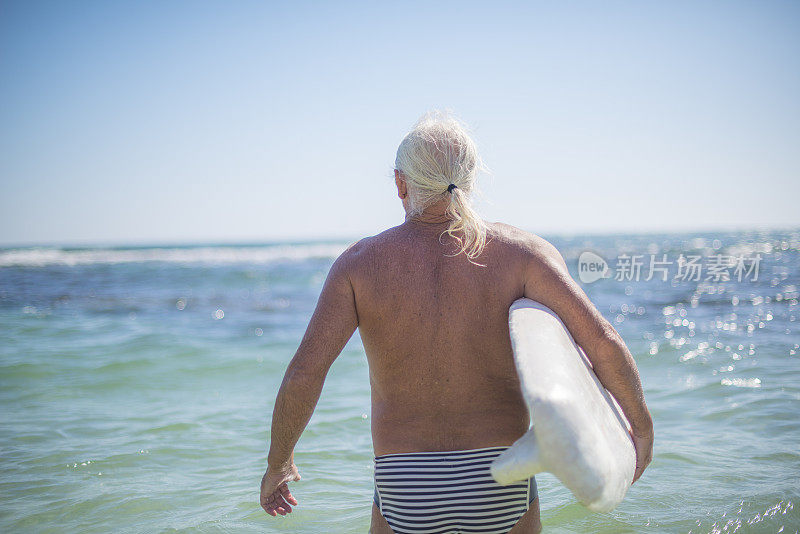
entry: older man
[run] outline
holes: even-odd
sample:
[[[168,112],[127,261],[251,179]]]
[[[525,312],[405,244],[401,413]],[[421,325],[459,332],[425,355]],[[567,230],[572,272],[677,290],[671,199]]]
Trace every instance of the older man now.
[[[617,399],[630,422],[637,455],[636,481],[648,464],[652,455],[653,429],[635,363],[619,335],[570,276],[562,256],[547,240],[505,224],[484,222],[472,209],[469,199],[481,166],[474,143],[461,125],[450,117],[433,114],[423,117],[400,144],[395,165],[395,184],[406,213],[405,223],[354,243],[333,264],[302,342],[287,370],[274,407],[268,467],[261,484],[261,505],[269,515],[286,515],[297,503],[286,483],[301,479],[293,460],[293,449],[312,414],[329,368],[358,327],[369,363],[376,486],[370,532],[498,532],[527,533],[540,531],[539,502],[534,478],[509,487],[496,484],[489,474],[489,463],[528,430],[530,421],[513,362],[507,319],[510,304],[522,296],[541,302],[557,313],[588,356],[600,381]]]

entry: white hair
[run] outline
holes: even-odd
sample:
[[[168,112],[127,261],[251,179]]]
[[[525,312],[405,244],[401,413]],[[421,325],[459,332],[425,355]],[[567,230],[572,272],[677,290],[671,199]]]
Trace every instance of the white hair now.
[[[480,255],[486,243],[486,224],[472,208],[470,197],[476,186],[477,174],[485,168],[478,154],[476,145],[469,135],[465,126],[451,114],[433,110],[423,115],[402,141],[397,152],[395,167],[406,181],[409,195],[409,216],[418,216],[430,205],[444,198],[450,198],[446,213],[451,220],[449,227],[444,231],[457,241],[460,248],[457,254],[464,253],[471,262]],[[450,188],[450,184],[454,184],[456,188]]]

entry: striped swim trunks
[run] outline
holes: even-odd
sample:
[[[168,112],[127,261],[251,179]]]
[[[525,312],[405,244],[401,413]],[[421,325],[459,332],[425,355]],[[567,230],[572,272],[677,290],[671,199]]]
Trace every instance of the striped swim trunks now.
[[[507,533],[525,513],[538,494],[535,477],[502,487],[490,475],[490,463],[508,447],[504,446],[458,451],[387,454],[375,457],[375,504],[394,532],[399,534],[499,533]]]

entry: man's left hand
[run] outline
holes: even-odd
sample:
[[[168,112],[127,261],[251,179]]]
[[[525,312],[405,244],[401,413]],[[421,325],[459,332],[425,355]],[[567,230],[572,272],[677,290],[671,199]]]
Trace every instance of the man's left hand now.
[[[262,478],[260,496],[260,503],[262,508],[270,515],[274,517],[278,515],[285,515],[292,512],[291,506],[295,506],[299,503],[291,494],[288,487],[288,483],[301,480],[297,467],[292,463],[285,469],[279,471],[269,468]]]

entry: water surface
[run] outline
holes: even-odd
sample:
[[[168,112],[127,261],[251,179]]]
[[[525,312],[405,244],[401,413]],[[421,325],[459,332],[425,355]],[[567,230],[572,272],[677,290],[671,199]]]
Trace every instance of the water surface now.
[[[323,242],[234,246],[0,249],[0,501],[0,529],[4,532],[367,532],[373,487],[368,374],[365,357],[357,332],[331,369],[319,405],[296,450],[296,462],[304,479],[292,488],[301,505],[287,518],[270,518],[258,507],[258,485],[264,470],[272,405],[286,366],[300,342],[330,264],[348,243]],[[579,255],[589,249],[609,261],[613,277],[582,285],[593,301],[622,334],[639,366],[657,437],[653,463],[614,513],[589,513],[552,475],[537,475],[545,532],[797,532],[800,527],[800,417],[800,384],[798,306],[800,279],[800,230],[700,234],[548,236],[565,257],[576,279]],[[644,280],[651,254],[671,260],[696,254],[707,267],[717,255],[761,257],[758,278],[677,280],[675,263],[667,280]],[[646,265],[639,280],[616,280],[615,266],[621,254],[641,255]]]

